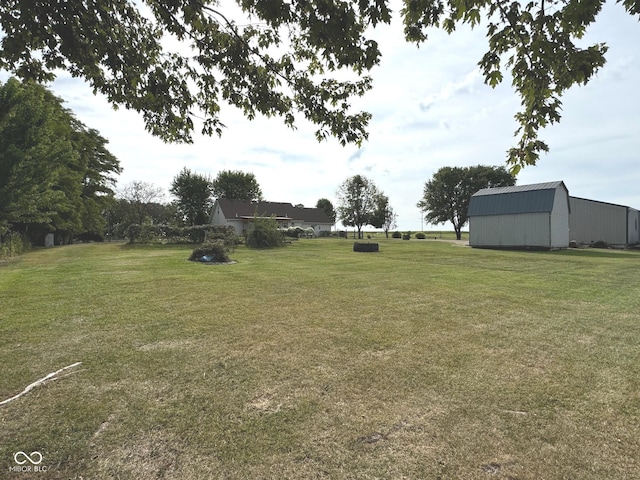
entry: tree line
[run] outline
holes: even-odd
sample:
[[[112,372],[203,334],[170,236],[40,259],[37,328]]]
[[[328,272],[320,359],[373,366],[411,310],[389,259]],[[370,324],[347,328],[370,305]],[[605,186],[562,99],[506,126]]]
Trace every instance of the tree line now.
[[[31,82],[21,82],[11,77],[6,83],[0,85],[0,236],[17,235],[30,242],[41,244],[46,234],[55,230],[59,243],[67,243],[77,236],[102,235],[106,223],[103,213],[111,204],[117,175],[121,172],[120,162],[107,148],[108,141],[94,129],[88,127],[78,120],[71,111],[63,107],[63,101],[41,85]]]

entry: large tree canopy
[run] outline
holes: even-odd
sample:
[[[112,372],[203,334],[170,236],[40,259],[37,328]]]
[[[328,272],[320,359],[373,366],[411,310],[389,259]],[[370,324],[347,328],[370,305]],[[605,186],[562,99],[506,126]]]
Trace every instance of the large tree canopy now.
[[[337,212],[336,212],[332,203],[329,199],[324,198],[320,198],[316,204],[316,208],[322,209],[331,221],[335,224],[337,216]]]
[[[212,189],[214,197],[218,198],[237,199],[255,201],[262,201],[262,191],[253,173],[246,173],[238,170],[234,171],[229,170],[225,170],[218,173],[212,184]]]
[[[74,117],[72,113],[62,107],[62,101],[45,88],[33,83],[23,83],[13,78],[0,85],[0,227],[25,234],[34,242],[39,242],[44,234],[55,231],[58,241],[68,241],[76,234],[102,235],[105,223],[102,213],[112,200],[115,177],[121,170],[118,160],[106,149],[107,141],[95,130],[88,128]]]
[[[471,196],[480,189],[515,185],[515,177],[503,167],[495,167],[478,165],[470,167],[442,167],[433,175],[432,179],[425,184],[423,197],[416,205],[425,213],[426,220],[432,223],[451,222],[455,230],[457,239],[461,239],[461,230],[468,220],[467,214]]]
[[[196,225],[201,225],[207,223],[213,203],[212,195],[213,191],[212,181],[208,176],[195,173],[185,167],[173,180],[169,192],[176,197],[176,202],[179,213],[186,224],[191,226]]]
[[[317,139],[336,136],[343,144],[367,139],[368,112],[351,112],[350,99],[371,89],[371,79],[365,74],[380,62],[379,45],[370,38],[372,26],[391,22],[390,0],[311,1],[303,0],[240,0],[223,4],[213,0],[115,0],[108,2],[92,0],[68,0],[64,2],[26,2],[22,0],[0,1],[0,66],[25,79],[51,80],[58,68],[85,79],[114,104],[142,112],[149,131],[167,141],[191,141],[195,118],[201,118],[204,134],[220,134],[224,126],[219,109],[224,101],[242,110],[249,119],[259,114],[280,116],[292,128],[300,115],[318,125]],[[513,86],[521,98],[522,108],[516,115],[518,143],[507,154],[514,173],[522,166],[535,163],[547,146],[537,135],[540,129],[560,119],[561,95],[574,84],[585,84],[605,62],[606,45],[583,46],[578,43],[603,6],[604,0],[534,0],[527,2],[508,0],[403,0],[402,16],[406,40],[420,44],[426,40],[430,28],[441,28],[451,34],[461,23],[486,28],[489,49],[479,62],[487,84],[494,86],[501,82],[506,71],[511,73]],[[619,0],[631,15],[640,15],[640,0]],[[357,75],[352,80],[334,72],[339,69],[353,70]]]

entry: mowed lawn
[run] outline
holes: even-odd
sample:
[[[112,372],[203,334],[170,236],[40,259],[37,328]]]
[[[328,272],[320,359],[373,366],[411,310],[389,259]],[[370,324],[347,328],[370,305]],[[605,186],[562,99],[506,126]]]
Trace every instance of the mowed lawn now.
[[[33,251],[0,268],[0,401],[15,395],[37,379],[75,362],[83,363],[0,408],[0,478],[109,479],[366,479],[640,479],[640,252],[589,250],[550,252],[524,252],[479,250],[435,240],[380,240],[380,253],[353,253],[351,239],[301,240],[283,249],[254,251],[239,247],[232,255],[235,265],[207,265],[188,262],[189,246],[131,246],[119,244],[88,244]],[[40,452],[46,472],[16,473],[15,452]]]

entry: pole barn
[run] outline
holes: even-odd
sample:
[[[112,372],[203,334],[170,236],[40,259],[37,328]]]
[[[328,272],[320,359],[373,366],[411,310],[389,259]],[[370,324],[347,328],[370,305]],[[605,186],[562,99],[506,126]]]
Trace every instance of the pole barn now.
[[[546,249],[567,248],[569,244],[569,224],[570,208],[568,191],[563,181],[557,181],[537,184],[483,189],[475,193],[471,198],[468,212],[469,224],[470,246],[484,248],[517,248]]]
[[[579,245],[589,245],[599,242],[603,242],[608,245],[623,246],[636,245],[639,241],[638,210],[626,206],[575,197],[570,197],[571,216],[570,221],[570,236],[572,241]]]

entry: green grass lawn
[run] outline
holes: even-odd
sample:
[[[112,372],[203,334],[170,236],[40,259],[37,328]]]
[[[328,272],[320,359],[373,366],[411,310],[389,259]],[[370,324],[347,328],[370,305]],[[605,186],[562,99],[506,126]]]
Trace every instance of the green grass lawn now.
[[[235,265],[209,265],[187,262],[191,247],[89,244],[34,251],[0,268],[0,401],[13,396],[37,379],[77,361],[82,365],[0,407],[0,478],[109,479],[295,478],[358,479],[640,479],[640,254],[636,252],[577,250],[554,252],[480,251],[442,241],[386,240],[379,237],[380,253],[352,253],[352,240],[327,239],[301,240],[283,249],[254,251],[239,247],[232,255]],[[11,470],[16,452],[41,452],[47,472],[19,473]]]

